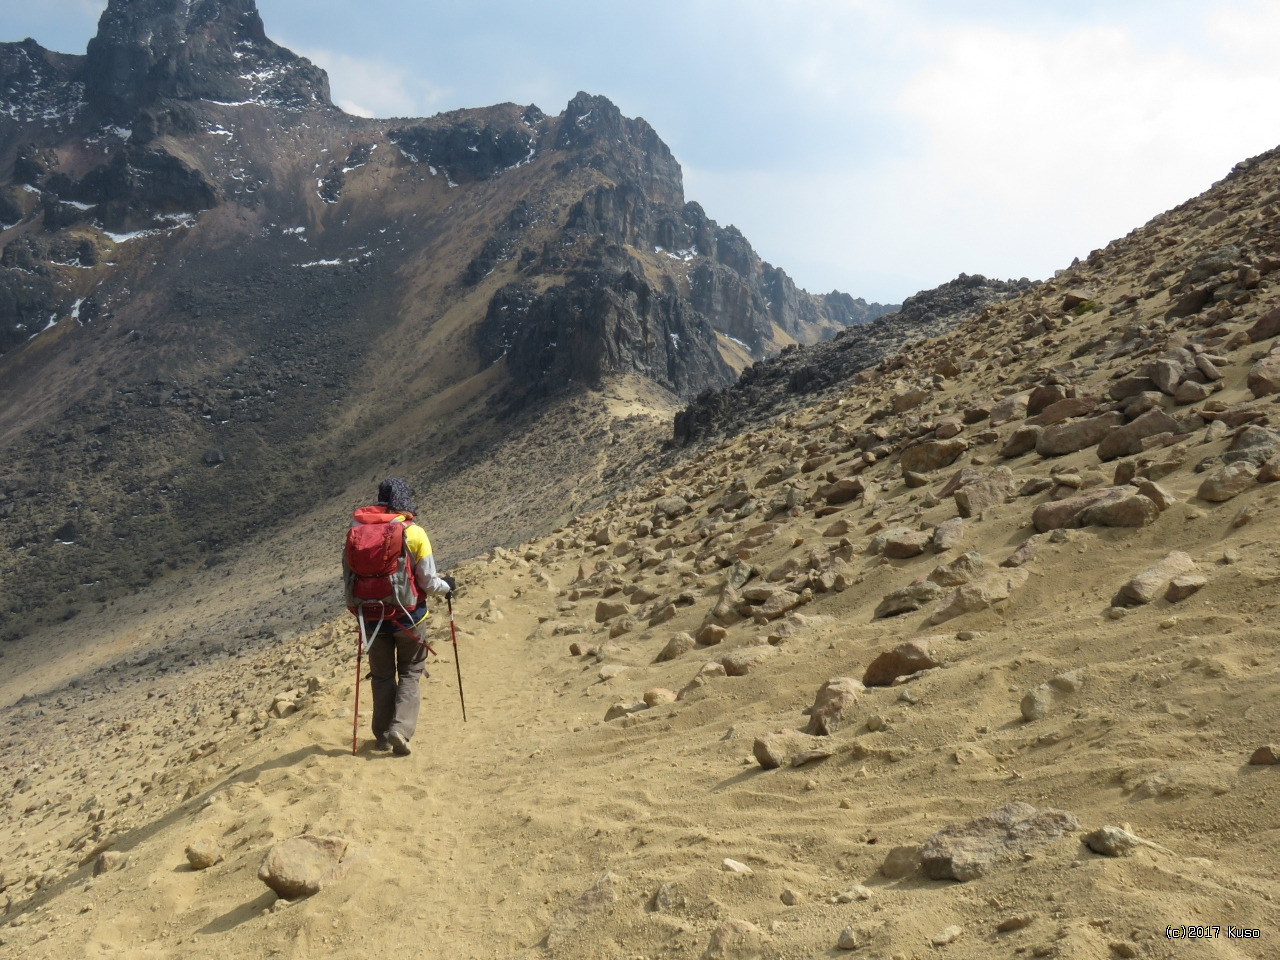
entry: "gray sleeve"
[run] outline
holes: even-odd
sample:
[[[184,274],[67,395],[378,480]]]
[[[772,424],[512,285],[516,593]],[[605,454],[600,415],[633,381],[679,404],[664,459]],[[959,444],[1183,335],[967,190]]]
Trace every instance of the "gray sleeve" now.
[[[449,586],[437,574],[434,555],[430,554],[418,562],[414,568],[416,582],[420,590],[426,594],[442,595],[449,592]]]

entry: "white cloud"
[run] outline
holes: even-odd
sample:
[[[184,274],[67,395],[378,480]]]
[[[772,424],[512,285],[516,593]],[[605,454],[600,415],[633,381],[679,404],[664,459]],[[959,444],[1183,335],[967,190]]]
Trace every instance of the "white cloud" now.
[[[304,49],[293,48],[329,73],[333,101],[346,112],[363,117],[418,117],[433,114],[450,93],[447,89],[434,86],[412,70],[390,61],[363,58],[320,48]]]
[[[1119,22],[1015,28],[948,23],[903,8],[899,14],[877,12],[877,26],[896,48],[889,58],[843,67],[829,49],[841,39],[838,32],[800,51],[788,76],[798,89],[831,106],[830,124],[817,135],[838,141],[841,119],[853,120],[868,74],[880,71],[881,115],[891,119],[897,142],[869,151],[852,136],[845,140],[849,163],[841,170],[815,149],[811,167],[740,172],[687,170],[691,196],[705,201],[709,214],[734,219],[765,256],[786,267],[804,285],[825,290],[835,275],[845,290],[883,300],[895,299],[960,273],[1045,277],[1210,186],[1237,162],[1276,146],[1280,131],[1261,121],[1280,96],[1280,11],[1246,0],[1187,20],[1175,41],[1153,42],[1136,26]]]

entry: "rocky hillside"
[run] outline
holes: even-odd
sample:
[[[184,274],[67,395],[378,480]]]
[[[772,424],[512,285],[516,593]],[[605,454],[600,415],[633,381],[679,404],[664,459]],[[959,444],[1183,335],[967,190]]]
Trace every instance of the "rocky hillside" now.
[[[753,364],[730,387],[705,391],[675,417],[674,440],[681,445],[737,434],[789,408],[795,408],[832,389],[848,384],[861,372],[883,360],[899,358],[917,340],[938,335],[956,325],[962,319],[1032,287],[1030,280],[1000,281],[963,274],[955,280],[907,298],[901,308],[870,323],[840,331],[832,340],[810,346],[798,345],[785,348],[779,356]]]
[[[268,39],[253,0],[112,0],[84,57],[51,53],[30,40],[0,46],[0,530],[7,548],[0,557],[0,636],[11,641],[48,621],[95,611],[158,577],[223,562],[228,546],[276,532],[320,502],[334,523],[392,467],[432,494],[434,525],[464,551],[530,534],[629,475],[672,404],[733,381],[739,368],[795,342],[813,342],[889,309],[838,293],[813,297],[758,257],[737,229],[719,226],[684,198],[680,166],[653,129],[601,97],[580,94],[557,116],[514,104],[395,122],[348,117],[332,105],[324,72]],[[475,486],[464,473],[488,461],[514,470]],[[616,405],[605,395],[627,377],[649,381]],[[533,487],[513,528],[505,491]],[[504,456],[511,444],[528,446],[521,458]]]
[[[228,643],[257,625],[261,607],[242,598],[271,565],[246,562],[221,582],[208,570],[157,614],[130,607],[93,626],[89,651],[71,628],[47,631],[40,656],[12,655],[0,690],[7,707],[0,849],[8,921],[0,935],[12,955],[57,960],[92,953],[366,956],[370,950],[532,958],[912,956],[1112,958],[1270,957],[1280,847],[1280,670],[1274,643],[1280,436],[1272,421],[1280,391],[1280,150],[1241,165],[1220,184],[1042,284],[966,318],[820,398],[739,435],[686,452],[681,462],[543,536],[460,563],[457,651],[441,625],[412,757],[373,751],[365,696],[352,757],[353,639],[344,619],[257,646]],[[223,646],[176,643],[148,651],[139,637],[191,616],[218,622]],[[286,590],[333,567],[304,557]],[[460,718],[456,669],[464,675],[468,722]]]

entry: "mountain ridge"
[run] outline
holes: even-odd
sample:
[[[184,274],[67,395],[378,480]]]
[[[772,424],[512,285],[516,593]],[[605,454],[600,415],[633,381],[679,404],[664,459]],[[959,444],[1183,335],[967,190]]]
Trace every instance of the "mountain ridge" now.
[[[349,117],[332,105],[323,72],[268,40],[252,0],[111,0],[85,57],[51,54],[30,41],[0,47],[0,351],[3,535],[12,549],[0,565],[0,586],[11,601],[0,613],[0,635],[11,640],[59,617],[98,612],[148,582],[218,559],[227,545],[298,517],[302,503],[325,502],[337,523],[352,488],[392,466],[423,486],[447,489],[455,453],[503,443],[507,426],[559,437],[631,436],[640,425],[552,422],[574,410],[576,394],[605,395],[618,378],[648,377],[666,399],[644,390],[655,424],[677,398],[729,383],[743,365],[799,339],[815,340],[888,309],[841,295],[810,296],[758,256],[738,230],[721,227],[684,198],[680,167],[653,129],[603,98],[579,93],[557,117],[514,103],[395,122]],[[614,483],[601,475],[632,459],[615,442],[601,452],[575,438],[572,467],[549,445],[534,445],[525,467],[537,486],[588,501]],[[444,539],[477,548],[518,535],[494,520],[502,506],[462,498],[442,502]],[[565,501],[551,498],[521,522],[520,536],[562,513]],[[497,417],[534,402],[550,419]],[[504,343],[519,341],[519,358],[503,357]]]

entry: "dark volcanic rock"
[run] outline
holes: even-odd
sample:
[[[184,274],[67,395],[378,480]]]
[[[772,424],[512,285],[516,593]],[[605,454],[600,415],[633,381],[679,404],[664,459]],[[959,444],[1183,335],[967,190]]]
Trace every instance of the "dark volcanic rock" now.
[[[213,207],[218,201],[217,191],[200,172],[190,167],[178,158],[164,151],[128,146],[107,163],[89,172],[73,189],[71,199],[94,206],[101,221],[108,229],[122,231],[151,226],[156,215],[198,212]]]
[[[456,111],[413,126],[390,130],[390,138],[412,159],[439,169],[452,179],[460,182],[489,179],[500,171],[528,159],[536,148],[535,130],[522,118],[506,126],[467,116],[468,111]]]
[[[83,86],[80,77],[84,57],[56,53],[45,49],[32,38],[16,43],[0,43],[0,96],[7,108],[8,119],[30,122],[43,117],[72,115],[82,106]],[[31,167],[15,166],[15,180],[30,183]],[[24,155],[31,158],[32,149]]]
[[[689,396],[703,388],[728,384],[733,375],[714,348],[714,338],[704,319],[673,293],[656,291],[637,272],[623,270],[589,280],[582,278],[570,285],[553,287],[539,295],[527,284],[508,285],[495,295],[477,335],[482,356],[490,364],[505,355],[519,393],[549,394],[576,383],[596,383],[607,374],[639,373],[683,396]]]
[[[286,106],[330,103],[327,77],[324,71],[267,38],[254,0],[204,0],[198,4],[179,0],[111,0],[101,18],[97,35],[89,42],[82,73],[86,98],[91,106],[109,118],[126,122],[140,109],[163,99],[237,102],[256,100]]]

